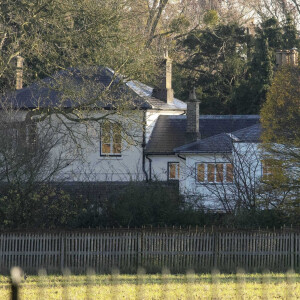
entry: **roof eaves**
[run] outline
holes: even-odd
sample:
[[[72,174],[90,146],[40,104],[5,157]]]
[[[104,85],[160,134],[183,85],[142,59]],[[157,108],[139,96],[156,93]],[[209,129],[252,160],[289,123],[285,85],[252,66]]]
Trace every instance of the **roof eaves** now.
[[[191,143],[186,144],[179,147],[177,147],[173,149],[175,153],[176,152],[182,151],[180,150],[188,147],[191,147],[198,144],[200,140],[197,140]]]
[[[228,153],[232,153],[232,150],[228,151],[225,150],[221,151],[217,150],[219,151],[212,151],[214,150],[210,151],[207,150],[203,151],[199,150],[195,150],[193,151],[175,151],[175,153],[188,154],[212,154],[212,153],[216,154],[221,153],[219,154]]]
[[[174,152],[152,152],[154,151],[147,152],[147,150],[145,150],[145,154],[148,155],[173,155],[176,153]]]

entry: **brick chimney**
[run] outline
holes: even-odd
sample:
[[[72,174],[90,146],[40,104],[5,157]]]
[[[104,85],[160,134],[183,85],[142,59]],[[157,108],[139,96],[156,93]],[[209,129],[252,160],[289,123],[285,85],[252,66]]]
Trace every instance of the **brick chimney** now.
[[[281,67],[286,65],[297,66],[298,64],[298,52],[297,48],[294,48],[290,50],[280,50],[276,52],[276,63],[277,67]]]
[[[165,70],[164,74],[161,79],[160,81],[160,85],[158,88],[154,88],[152,94],[152,96],[161,100],[171,105],[173,104],[174,94],[174,92],[172,88],[172,61],[170,57],[168,55],[168,51],[166,51],[162,64],[162,65]]]
[[[17,56],[17,60],[16,77],[16,89],[19,90],[23,88],[23,66],[24,60],[21,56]]]
[[[195,87],[189,94],[189,99],[187,102],[187,114],[186,135],[186,142],[189,143],[197,140],[201,138],[201,135],[199,129],[199,106],[200,102],[196,97]]]

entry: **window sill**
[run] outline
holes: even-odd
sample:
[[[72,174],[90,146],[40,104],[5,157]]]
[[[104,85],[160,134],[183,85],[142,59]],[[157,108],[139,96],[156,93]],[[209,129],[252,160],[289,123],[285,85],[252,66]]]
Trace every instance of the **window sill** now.
[[[202,183],[198,182],[196,182],[196,185],[200,186],[215,185],[219,186],[226,185],[232,185],[235,183],[231,182],[227,183],[227,182],[220,183],[206,182]]]
[[[100,158],[114,159],[118,159],[118,160],[122,159],[122,155],[115,155],[109,154],[111,155],[106,155],[100,154]]]

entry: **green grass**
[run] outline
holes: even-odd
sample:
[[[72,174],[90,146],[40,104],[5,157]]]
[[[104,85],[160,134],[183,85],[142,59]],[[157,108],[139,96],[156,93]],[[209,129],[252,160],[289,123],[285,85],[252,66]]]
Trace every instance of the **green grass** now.
[[[145,275],[141,276],[127,275],[112,276],[106,275],[97,275],[88,277],[84,276],[49,276],[40,278],[36,276],[30,276],[21,284],[20,291],[21,299],[120,299],[189,299],[300,299],[300,278],[299,274],[288,275],[284,274],[269,274],[265,275],[257,274],[246,274],[241,276],[231,275],[219,275],[215,276],[207,275],[192,275],[188,276],[180,275]],[[4,276],[0,276],[0,300],[10,299],[10,291],[9,278]]]

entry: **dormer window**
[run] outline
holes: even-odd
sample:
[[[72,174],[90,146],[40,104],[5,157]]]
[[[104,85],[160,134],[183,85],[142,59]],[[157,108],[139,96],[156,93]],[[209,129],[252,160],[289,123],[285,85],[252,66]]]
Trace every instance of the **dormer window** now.
[[[107,122],[103,122],[101,126],[101,136],[100,155],[103,156],[119,156],[121,155],[122,147],[122,142],[121,129],[119,125],[115,123]]]

